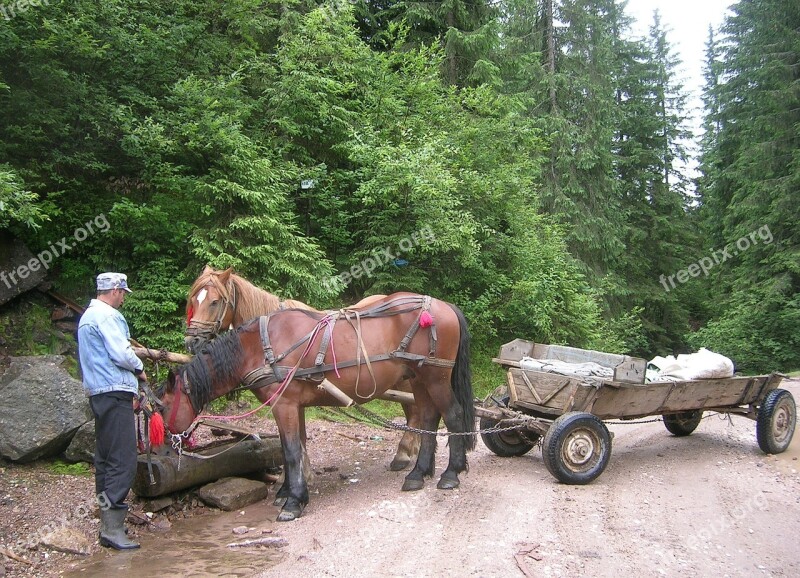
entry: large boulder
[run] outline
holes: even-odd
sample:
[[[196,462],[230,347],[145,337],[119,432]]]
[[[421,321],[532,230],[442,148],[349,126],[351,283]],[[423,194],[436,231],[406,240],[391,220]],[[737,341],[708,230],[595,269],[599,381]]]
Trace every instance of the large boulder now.
[[[92,464],[94,461],[94,456],[96,444],[94,421],[93,420],[86,423],[79,428],[72,439],[64,453],[65,460],[71,463],[84,462]]]
[[[93,419],[88,401],[84,394],[81,382],[71,377],[63,367],[64,356],[11,357],[9,366],[0,377],[0,456],[13,461],[28,462],[44,457],[57,456],[65,450],[76,431],[84,424]]]

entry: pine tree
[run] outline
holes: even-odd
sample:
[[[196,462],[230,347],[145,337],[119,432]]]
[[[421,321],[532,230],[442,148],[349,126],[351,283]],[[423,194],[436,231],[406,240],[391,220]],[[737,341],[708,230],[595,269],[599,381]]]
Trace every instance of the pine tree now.
[[[721,84],[709,94],[718,108],[710,111],[709,121],[719,128],[707,152],[708,181],[703,197],[710,237],[722,239],[727,245],[725,258],[714,270],[719,306],[709,324],[694,336],[695,342],[714,347],[734,358],[741,369],[762,371],[800,367],[800,296],[800,155],[800,96],[796,89],[800,75],[800,5],[786,0],[743,0],[732,7],[733,15],[726,19],[723,31]]]

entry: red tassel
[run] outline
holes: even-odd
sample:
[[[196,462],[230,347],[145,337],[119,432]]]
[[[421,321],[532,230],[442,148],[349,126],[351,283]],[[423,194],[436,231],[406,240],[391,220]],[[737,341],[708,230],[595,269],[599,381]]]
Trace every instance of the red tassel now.
[[[165,429],[163,419],[160,413],[155,412],[150,416],[149,427],[149,437],[151,446],[156,447],[160,446],[164,443],[165,435]]]
[[[419,323],[420,327],[425,328],[431,326],[433,323],[433,318],[428,311],[423,311],[420,316]]]
[[[186,324],[188,327],[193,317],[193,308],[191,305],[188,309],[187,314]]]

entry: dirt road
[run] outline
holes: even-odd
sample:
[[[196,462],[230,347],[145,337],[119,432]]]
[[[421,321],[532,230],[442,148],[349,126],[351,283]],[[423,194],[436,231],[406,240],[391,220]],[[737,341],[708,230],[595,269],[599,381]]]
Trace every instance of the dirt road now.
[[[786,454],[765,456],[756,445],[754,421],[734,417],[732,423],[714,415],[704,420],[692,436],[681,438],[670,435],[661,423],[609,425],[614,434],[612,457],[607,470],[589,486],[569,486],[557,483],[546,470],[538,448],[521,458],[497,458],[480,443],[458,490],[447,492],[436,490],[434,481],[417,493],[399,493],[402,476],[384,470],[394,444],[368,441],[356,445],[354,466],[345,461],[330,464],[346,476],[323,483],[302,518],[276,530],[289,541],[281,562],[258,576],[425,577],[589,576],[615,578],[624,575],[657,576],[800,576],[800,433]],[[312,460],[327,464],[325,443],[312,445]],[[800,381],[783,385],[800,400]],[[437,469],[442,471],[446,452],[440,447]]]
[[[689,437],[672,437],[660,422],[608,426],[614,434],[610,463],[604,473],[587,487],[558,484],[545,469],[538,447],[521,458],[498,458],[481,443],[470,456],[470,472],[461,475],[461,487],[453,491],[437,491],[434,479],[420,492],[400,493],[404,473],[386,471],[400,433],[315,420],[309,424],[309,451],[316,476],[309,505],[300,519],[290,523],[274,523],[278,511],[268,500],[235,512],[196,511],[186,519],[174,515],[158,529],[131,528],[143,549],[120,553],[96,547],[97,522],[93,515],[74,522],[94,548],[88,558],[39,549],[22,552],[34,566],[5,559],[5,576],[138,577],[145,571],[177,576],[342,577],[389,577],[438,578],[538,576],[618,578],[622,576],[800,576],[800,432],[786,453],[768,457],[757,446],[754,421],[735,417],[731,423],[712,414]],[[58,512],[72,511],[92,499],[92,478],[54,476],[35,465],[0,468],[0,542],[11,543],[19,536],[32,535]],[[279,549],[228,548],[228,543],[266,536],[285,539],[288,545]],[[442,441],[438,453],[437,472],[444,470],[447,451]],[[800,401],[800,381],[782,384]]]

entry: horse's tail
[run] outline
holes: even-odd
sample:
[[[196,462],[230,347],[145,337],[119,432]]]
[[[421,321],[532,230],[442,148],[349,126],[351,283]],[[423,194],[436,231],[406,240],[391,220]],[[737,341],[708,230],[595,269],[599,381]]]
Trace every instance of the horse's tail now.
[[[463,422],[462,431],[474,434],[466,437],[466,447],[468,451],[476,447],[475,424],[475,415],[471,372],[469,354],[470,356],[470,337],[465,316],[457,306],[449,304],[458,318],[460,329],[459,344],[451,377],[451,383],[455,397],[462,409]]]

